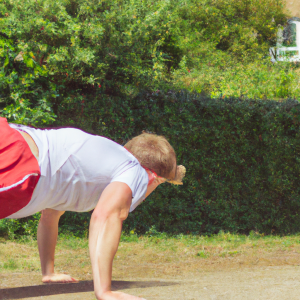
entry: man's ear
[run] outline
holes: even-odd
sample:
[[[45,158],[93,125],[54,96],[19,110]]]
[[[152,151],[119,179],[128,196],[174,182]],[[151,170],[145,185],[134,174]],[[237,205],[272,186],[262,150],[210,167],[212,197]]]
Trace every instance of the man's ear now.
[[[173,180],[169,181],[168,182],[175,185],[183,185],[183,182],[182,181],[186,173],[186,168],[184,166],[180,165],[178,166],[177,167],[176,176]]]

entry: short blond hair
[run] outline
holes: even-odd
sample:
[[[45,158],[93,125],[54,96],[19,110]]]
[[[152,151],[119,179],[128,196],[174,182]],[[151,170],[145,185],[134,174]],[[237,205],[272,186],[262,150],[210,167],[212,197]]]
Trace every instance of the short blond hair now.
[[[176,155],[174,150],[165,137],[154,134],[143,132],[142,134],[135,137],[126,143],[125,147],[137,158],[141,165],[150,169],[157,173],[157,175],[163,177],[167,178],[170,174],[174,167],[176,167]]]

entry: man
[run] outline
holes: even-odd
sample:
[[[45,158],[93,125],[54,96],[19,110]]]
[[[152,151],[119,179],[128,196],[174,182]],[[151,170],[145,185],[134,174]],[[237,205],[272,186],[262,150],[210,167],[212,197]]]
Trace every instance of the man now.
[[[42,212],[37,234],[43,282],[69,282],[77,281],[68,275],[54,273],[54,255],[58,232],[58,222],[65,210],[81,212],[94,209],[90,222],[89,245],[96,298],[100,300],[139,300],[140,298],[111,290],[112,264],[118,246],[122,228],[122,223],[133,210],[159,185],[167,180],[175,184],[182,184],[182,179],[185,174],[185,167],[177,166],[175,152],[172,147],[165,138],[157,135],[145,133],[130,140],[124,147],[106,138],[89,134],[77,129],[70,128],[47,130],[36,129],[21,125],[8,124],[5,118],[0,118],[0,218],[19,218],[28,216],[40,211]]]

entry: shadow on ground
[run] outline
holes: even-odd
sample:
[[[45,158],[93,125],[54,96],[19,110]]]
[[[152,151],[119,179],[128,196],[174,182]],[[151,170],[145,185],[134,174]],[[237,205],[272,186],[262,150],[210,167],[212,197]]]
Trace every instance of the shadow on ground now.
[[[57,283],[40,285],[12,288],[0,289],[0,300],[16,299],[20,299],[36,297],[54,295],[75,293],[90,292],[94,291],[93,281],[83,281],[76,283]],[[176,282],[150,281],[112,281],[112,290],[120,290],[136,288],[143,288],[156,287],[176,285]]]

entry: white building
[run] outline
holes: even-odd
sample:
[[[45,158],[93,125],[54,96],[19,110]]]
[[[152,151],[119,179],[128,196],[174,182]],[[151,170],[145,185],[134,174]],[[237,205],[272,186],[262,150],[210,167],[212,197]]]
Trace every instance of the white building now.
[[[286,27],[278,29],[277,38],[277,42],[276,47],[270,48],[270,53],[272,62],[279,61],[288,61],[292,62],[296,61],[300,61],[300,18],[294,17],[288,21],[288,25]]]

